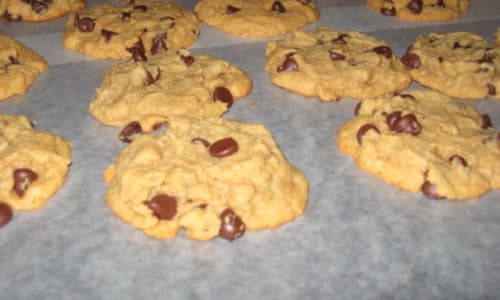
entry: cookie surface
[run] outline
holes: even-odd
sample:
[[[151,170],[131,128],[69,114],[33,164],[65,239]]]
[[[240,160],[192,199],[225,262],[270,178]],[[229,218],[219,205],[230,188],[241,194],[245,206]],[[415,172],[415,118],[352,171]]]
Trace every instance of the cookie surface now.
[[[0,9],[0,16],[9,21],[40,22],[60,18],[70,13],[76,12],[86,7],[86,0],[1,0]]]
[[[401,60],[410,71],[412,78],[420,83],[453,97],[469,99],[481,99],[489,96],[496,99],[500,99],[500,94],[496,92],[500,87],[500,49],[480,36],[472,33],[464,32],[453,32],[444,34],[434,33],[417,37]]]
[[[415,90],[390,98],[382,98],[363,100],[357,110],[357,115],[340,128],[337,135],[337,143],[340,150],[352,156],[359,168],[403,189],[415,192],[420,191],[430,198],[466,199],[477,197],[492,189],[500,189],[500,133],[493,128],[491,120],[487,115],[482,115],[471,105],[462,104],[447,96],[431,90]]]
[[[207,240],[220,236],[230,240],[239,237],[246,230],[257,230],[276,227],[301,215],[307,202],[308,182],[299,170],[292,166],[281,153],[270,133],[264,126],[219,118],[193,118],[173,117],[168,120],[168,128],[158,136],[144,135],[133,141],[118,157],[115,163],[106,169],[104,177],[109,186],[106,196],[107,204],[118,217],[156,238],[174,238],[181,227],[190,239]]]
[[[48,199],[63,183],[67,174],[71,153],[70,144],[61,137],[42,131],[33,129],[31,123],[26,117],[19,115],[0,115],[0,200],[15,210],[35,210],[45,203]]]
[[[62,39],[64,47],[71,50],[78,51],[87,56],[104,59],[118,59],[128,57],[132,55],[138,55],[136,51],[141,51],[148,55],[152,53],[156,54],[169,48],[181,48],[190,46],[197,40],[199,33],[199,22],[196,16],[192,13],[171,2],[150,0],[137,0],[130,4],[119,7],[108,4],[100,4],[74,15],[68,17]]]
[[[317,8],[315,0],[282,0],[278,1],[272,0],[200,0],[195,7],[195,11],[200,19],[208,25],[233,35],[252,38],[263,38],[275,36],[288,32],[298,30],[304,26],[312,23],[319,19],[319,12]]]
[[[191,56],[187,50],[170,50],[148,57],[146,61],[137,61],[131,60],[119,63],[108,73],[104,76],[102,86],[96,90],[96,98],[90,105],[89,109],[92,115],[105,125],[124,126],[132,122],[139,122],[143,131],[152,131],[156,125],[165,121],[168,116],[198,116],[202,117],[219,116],[228,110],[234,99],[240,98],[248,94],[252,87],[252,82],[245,72],[230,63],[205,55]]]
[[[269,42],[266,49],[266,70],[274,84],[300,94],[308,96],[317,96],[324,101],[331,101],[346,97],[364,98],[381,96],[404,88],[410,84],[411,78],[408,72],[386,43],[365,34],[354,31],[335,31],[327,27],[319,27],[315,31],[295,32],[282,40]]]
[[[366,2],[368,6],[386,16],[394,16],[401,19],[411,21],[442,21],[455,19],[459,17],[467,11],[469,6],[469,0],[367,0]]]
[[[25,93],[40,73],[46,70],[48,66],[44,58],[40,55],[11,38],[0,34],[0,100],[4,100],[12,95]]]

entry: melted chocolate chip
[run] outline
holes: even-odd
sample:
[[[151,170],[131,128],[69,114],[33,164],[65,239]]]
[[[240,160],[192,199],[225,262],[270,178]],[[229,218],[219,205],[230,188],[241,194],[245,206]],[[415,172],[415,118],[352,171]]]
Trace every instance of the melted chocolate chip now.
[[[209,152],[211,156],[219,158],[228,156],[238,151],[238,143],[233,138],[229,137],[217,141],[209,146]]]
[[[420,124],[417,120],[414,114],[408,114],[401,117],[397,118],[397,120],[393,121],[393,125],[389,128],[392,130],[399,133],[409,133],[413,135],[417,135],[421,132],[422,128]]]
[[[132,54],[132,59],[133,57],[134,61],[147,61],[147,56],[146,58],[144,46],[141,39],[139,39],[139,41],[135,43],[132,47],[125,49]]]
[[[94,29],[95,28],[95,24],[94,20],[89,17],[79,18],[79,17],[78,13],[75,18],[75,26],[82,32],[92,32]]]
[[[481,117],[481,127],[482,129],[493,128],[493,125],[491,120],[489,116],[490,115],[484,114]]]
[[[31,9],[38,14],[42,12],[43,11],[48,9],[48,5],[47,3],[34,0],[31,3]]]
[[[394,7],[388,8],[383,7],[380,9],[380,13],[386,16],[394,16],[396,15],[396,11]]]
[[[357,133],[357,135],[356,137],[359,145],[361,145],[363,136],[370,130],[373,130],[379,134],[380,134],[380,132],[378,128],[375,125],[371,124],[364,124],[364,125],[360,127]]]
[[[394,125],[399,119],[401,116],[401,111],[395,111],[391,113],[386,115],[386,122],[389,128],[392,129]]]
[[[286,10],[282,3],[280,1],[277,1],[273,2],[273,3],[271,7],[271,11],[275,11],[281,13],[287,12],[286,11]]]
[[[401,59],[402,63],[404,64],[407,69],[412,69],[419,68],[421,64],[420,59],[418,55],[413,53],[406,53]]]
[[[354,113],[355,116],[359,115],[359,114],[362,104],[361,100],[360,103],[359,101],[355,108]]]
[[[19,64],[19,61],[17,57],[9,56],[8,58],[10,62],[10,64],[14,64],[15,65]]]
[[[411,0],[407,5],[406,7],[414,14],[420,14],[422,11],[423,5],[423,1],[421,0]]]
[[[189,55],[190,56],[184,56],[182,55],[180,56],[183,61],[187,67],[190,67],[194,62],[195,61],[194,57]]]
[[[478,60],[478,63],[493,63],[493,61],[495,57],[495,55],[489,53],[485,53],[482,58]]]
[[[380,46],[373,48],[372,51],[389,59],[391,58],[393,53],[390,47],[386,46]]]
[[[333,38],[332,42],[339,45],[343,45],[347,44],[347,40],[346,42],[345,38],[350,37],[346,34],[343,33],[339,35],[334,39]]]
[[[122,12],[120,16],[120,19],[123,21],[129,20],[131,17],[131,12]]]
[[[219,236],[228,240],[232,241],[237,238],[241,236],[245,231],[245,225],[239,216],[231,209],[227,207],[220,215],[221,225],[219,231]]]
[[[449,159],[449,160],[452,164],[453,161],[458,161],[462,166],[467,167],[468,165],[467,161],[461,156],[457,155],[452,155]]]
[[[285,72],[294,71],[298,71],[299,69],[297,62],[292,58],[291,57],[287,57],[283,63],[282,65],[277,68],[277,72]]]
[[[496,89],[495,85],[491,84],[493,83],[488,83],[487,85],[488,91],[488,95],[494,96],[495,94],[496,96]]]
[[[421,192],[426,196],[433,199],[444,199],[445,197],[439,195],[436,191],[436,186],[427,180],[425,180],[423,184],[421,186]]]
[[[19,197],[23,197],[26,191],[33,182],[37,180],[38,176],[35,172],[30,169],[24,168],[20,168],[22,169],[18,169],[14,170],[13,175],[14,184],[13,189]]]
[[[345,56],[339,53],[338,53],[331,51],[330,50],[329,55],[331,60],[333,61],[344,60],[345,58]]]
[[[213,95],[213,100],[216,101],[220,101],[226,103],[228,107],[232,107],[231,106],[233,103],[233,97],[231,93],[227,88],[223,87],[218,87],[214,90]]]
[[[117,35],[118,35],[118,33],[104,29],[101,29],[101,35],[107,43],[112,37],[112,36]]]
[[[1,202],[0,203],[0,228],[4,226],[10,222],[12,218],[13,214],[13,210],[12,209],[7,203]]]
[[[129,143],[139,134],[142,133],[142,128],[139,122],[135,121],[128,123],[119,133],[119,138],[122,142]]]
[[[166,33],[161,33],[163,34],[157,34],[153,39],[151,49],[151,53],[154,54],[152,55],[157,54],[164,50],[167,50],[167,47],[165,41],[166,37]]]
[[[444,0],[437,0],[436,5],[436,6],[441,8],[445,8],[445,5]]]
[[[226,14],[231,15],[241,10],[242,9],[229,5],[228,5],[226,10]]]
[[[207,148],[210,147],[210,143],[205,139],[198,137],[191,139],[191,143],[196,144],[201,144]]]
[[[157,74],[154,78],[152,75],[149,71],[146,71],[146,76],[147,74],[146,81],[147,85],[150,85],[159,80],[161,75],[161,72],[159,68],[157,68]]]
[[[5,10],[2,16],[5,19],[10,22],[16,22],[21,21],[22,17],[19,15],[15,18],[14,19],[13,15],[6,10]]]
[[[158,194],[148,201],[144,201],[144,204],[153,211],[153,213],[158,219],[163,220],[170,220],[176,215],[177,211],[177,199],[166,194]]]
[[[146,5],[136,5],[132,7],[134,8],[132,9],[144,12],[146,12],[148,8],[147,7]]]

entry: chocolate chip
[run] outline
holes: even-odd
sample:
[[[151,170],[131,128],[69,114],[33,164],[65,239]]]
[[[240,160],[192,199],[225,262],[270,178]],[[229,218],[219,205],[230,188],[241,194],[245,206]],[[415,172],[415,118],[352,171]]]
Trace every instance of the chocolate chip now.
[[[79,17],[78,13],[75,18],[75,26],[82,32],[91,32],[93,31],[95,27],[95,23],[93,19],[89,17],[79,18]]]
[[[445,5],[444,0],[437,0],[436,5],[436,6],[441,8],[445,8]]]
[[[488,95],[492,95],[492,96],[496,95],[496,89],[495,85],[491,84],[493,83],[489,83],[487,84],[488,90]]]
[[[407,69],[412,69],[419,68],[421,64],[420,59],[418,55],[413,53],[406,53],[401,59],[402,63],[404,64]]]
[[[457,155],[452,155],[449,159],[450,162],[457,161],[462,165],[462,166],[467,167],[468,165],[467,161],[461,156]]]
[[[231,209],[227,207],[220,215],[221,225],[219,231],[219,236],[228,240],[232,241],[237,238],[241,236],[245,231],[245,225],[239,216]]]
[[[142,128],[139,122],[135,121],[128,123],[119,133],[119,138],[122,142],[129,143],[139,134],[142,133]]]
[[[482,64],[483,63],[493,63],[493,61],[495,57],[495,55],[489,53],[485,53],[482,58],[478,60],[478,63]]]
[[[228,156],[238,151],[238,144],[233,138],[229,137],[217,141],[209,146],[209,152],[211,156],[220,158],[223,157]]]
[[[37,180],[38,176],[35,172],[30,169],[24,168],[20,168],[22,169],[18,169],[14,170],[13,175],[14,184],[13,188],[16,193],[19,197],[23,197],[23,196],[28,188],[33,182]]]
[[[399,96],[404,98],[407,99],[411,100],[416,101],[416,98],[413,96],[409,94],[400,94]]]
[[[137,5],[133,6],[134,11],[135,10],[138,10],[144,12],[148,11],[147,10],[147,6],[145,5]]]
[[[390,129],[396,132],[401,133],[409,133],[413,135],[417,135],[421,132],[422,128],[420,124],[417,120],[414,114],[408,114],[398,118],[394,122]]]
[[[170,220],[176,215],[177,211],[177,199],[166,194],[158,194],[148,201],[144,201],[144,204],[153,211],[153,213],[158,219],[163,220]]]
[[[383,7],[380,9],[380,13],[386,16],[394,16],[396,15],[396,11],[394,7],[388,8]]]
[[[291,57],[287,57],[283,63],[282,65],[277,68],[277,72],[283,72],[294,71],[298,71],[299,69],[297,62],[292,58]]]
[[[364,125],[360,127],[357,133],[357,140],[359,145],[361,145],[363,136],[365,135],[367,131],[372,130],[373,130],[379,134],[380,134],[380,132],[378,128],[375,125],[371,124],[364,124]]]
[[[242,9],[229,5],[228,5],[226,10],[226,14],[231,15],[241,10]]]
[[[9,56],[8,58],[10,62],[10,64],[15,64],[13,65],[19,64],[19,61],[17,57]]]
[[[112,36],[117,35],[118,35],[118,33],[104,29],[101,29],[101,35],[107,43],[112,37]]]
[[[160,76],[161,76],[161,72],[159,68],[157,68],[157,74],[154,78],[152,75],[149,71],[146,71],[146,76],[147,74],[146,81],[147,85],[150,85],[159,80]]]
[[[165,125],[165,123],[163,122],[158,122],[160,123],[156,123],[152,126],[152,130],[155,131],[160,129],[164,127]]]
[[[227,88],[223,87],[218,87],[214,90],[213,95],[213,100],[216,101],[220,101],[226,103],[228,107],[231,107],[233,103],[233,97],[231,93]]]
[[[484,114],[481,117],[481,127],[482,129],[493,128],[493,125],[491,120],[489,116],[490,115]]]
[[[389,59],[392,57],[392,53],[393,53],[390,47],[384,46],[379,46],[374,48],[373,47],[372,51]]]
[[[194,62],[195,61],[194,57],[189,55],[190,56],[184,56],[182,55],[180,56],[183,61],[187,67],[190,67]]]
[[[347,44],[347,40],[346,42],[345,38],[350,37],[346,34],[343,33],[339,35],[334,39],[333,38],[332,42],[339,45],[343,45]]]
[[[333,61],[344,60],[345,58],[345,56],[339,53],[338,53],[331,51],[329,52],[330,58]]]
[[[280,13],[282,13],[286,12],[286,10],[282,3],[280,1],[277,1],[273,2],[273,3],[271,7],[271,11],[276,11]]]
[[[441,64],[444,60],[445,59],[441,56],[440,57],[439,55],[438,60]]]
[[[391,113],[386,115],[386,122],[389,128],[392,129],[394,125],[399,119],[401,116],[401,111],[395,111]]]
[[[147,61],[147,57],[145,55],[145,51],[144,46],[141,39],[139,37],[139,41],[134,44],[131,48],[127,48],[126,50],[132,54],[132,59],[133,57],[134,61]]]
[[[420,14],[422,11],[423,5],[423,1],[421,0],[411,0],[407,5],[406,7],[414,14]]]
[[[153,55],[156,54],[160,53],[163,50],[167,50],[167,47],[165,41],[166,37],[166,33],[160,33],[162,34],[157,34],[153,40],[151,48],[151,52]]]
[[[210,143],[205,139],[198,137],[191,139],[191,143],[196,144],[201,144],[207,148],[210,147]]]
[[[421,192],[426,196],[430,198],[437,199],[445,199],[445,197],[439,195],[436,191],[436,186],[427,180],[425,180],[423,184],[421,186]]]
[[[42,12],[43,11],[48,9],[48,4],[46,3],[34,0],[34,1],[31,2],[31,9],[38,14]]]
[[[122,12],[120,16],[120,18],[122,21],[129,20],[131,17],[131,12]]]
[[[4,18],[8,21],[11,22],[16,22],[21,21],[22,17],[19,15],[15,18],[14,19],[13,15],[6,10],[5,10],[2,16]]]
[[[0,202],[0,228],[4,226],[10,222],[12,218],[13,214],[12,208],[6,203],[2,202]]]
[[[359,114],[362,104],[361,100],[360,103],[359,101],[355,108],[354,113],[355,116],[359,115]]]

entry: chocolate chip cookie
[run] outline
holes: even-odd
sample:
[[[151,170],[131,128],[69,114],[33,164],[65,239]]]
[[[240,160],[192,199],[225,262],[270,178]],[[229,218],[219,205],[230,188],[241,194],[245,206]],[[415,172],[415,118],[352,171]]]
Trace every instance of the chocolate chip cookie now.
[[[200,118],[170,117],[166,130],[156,136],[142,135],[127,146],[114,163],[105,170],[104,179],[109,185],[105,201],[117,216],[153,237],[162,239],[173,238],[181,228],[185,229],[188,237],[197,240],[209,240],[219,236],[229,240],[238,239],[247,229],[251,231],[278,227],[302,214],[307,202],[308,182],[301,172],[290,164],[282,154],[270,133],[264,126],[219,118]]]
[[[364,98],[381,96],[407,87],[411,81],[409,73],[387,44],[369,35],[354,31],[336,31],[326,27],[319,27],[315,31],[295,32],[282,40],[272,41],[266,47],[266,70],[269,74],[272,82],[281,87],[306,96],[317,96],[324,101],[331,101],[346,97]]]
[[[138,56],[131,60],[119,63],[109,72],[104,76],[102,86],[97,89],[95,99],[91,102],[89,110],[94,117],[104,124],[118,126],[126,126],[120,138],[126,142],[134,133],[152,131],[169,116],[198,116],[202,117],[219,116],[226,112],[235,100],[248,94],[252,87],[252,81],[244,71],[225,61],[217,59],[207,55],[192,55],[186,50],[181,49],[177,50],[169,49],[158,54],[147,57]]]
[[[0,34],[0,100],[4,100],[12,95],[25,93],[40,73],[46,70],[48,66],[44,58],[15,40],[7,36]]]
[[[86,7],[86,0],[0,0],[0,16],[8,21],[40,22],[60,18],[70,13],[76,12]]]
[[[494,129],[490,117],[477,111],[474,106],[461,103],[443,94],[429,90],[414,90],[388,98],[380,98],[364,100],[357,106],[354,118],[343,125],[338,131],[337,142],[340,150],[352,156],[360,168],[376,176],[405,190],[416,192],[420,191],[428,197],[438,199],[445,198],[459,200],[478,197],[492,189],[500,189],[500,133]]]
[[[468,10],[469,4],[469,0],[367,0],[367,4],[368,6],[386,16],[394,16],[401,19],[411,21],[443,21],[455,19],[461,16]]]
[[[42,131],[34,129],[29,121],[25,116],[17,115],[6,115],[0,114],[0,227],[10,221],[13,210],[35,210],[44,204],[59,188],[65,180],[71,160],[71,151],[70,144],[59,136]]]
[[[199,21],[193,13],[185,10],[173,3],[167,1],[145,0],[136,0],[127,5],[118,7],[108,4],[97,5],[90,9],[68,17],[62,39],[64,47],[68,49],[78,51],[85,55],[95,58],[110,59],[118,59],[142,54],[155,54],[170,48],[187,47],[191,45],[197,40],[199,33]]]
[[[319,12],[315,0],[281,0],[277,1],[273,0],[200,0],[195,7],[195,11],[200,19],[208,25],[233,35],[252,38],[263,38],[275,36],[292,31],[297,30],[304,26],[312,23],[319,19]]]
[[[431,33],[426,36],[418,36],[401,60],[410,71],[412,78],[420,83],[453,97],[469,99],[481,99],[489,96],[496,99],[500,99],[500,94],[496,93],[500,86],[500,49],[477,34],[465,32],[441,33]]]

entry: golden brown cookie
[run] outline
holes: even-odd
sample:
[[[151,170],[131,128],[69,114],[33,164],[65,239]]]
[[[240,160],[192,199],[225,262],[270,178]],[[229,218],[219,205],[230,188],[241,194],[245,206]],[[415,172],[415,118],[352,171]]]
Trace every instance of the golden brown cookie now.
[[[488,96],[500,100],[500,94],[496,92],[500,87],[500,49],[477,34],[466,32],[454,32],[442,34],[431,33],[426,36],[418,36],[413,44],[409,47],[407,53],[400,59],[410,71],[412,78],[420,83],[453,97],[469,99],[482,99]]]
[[[197,39],[199,34],[199,22],[196,16],[192,13],[171,2],[154,0],[137,0],[127,5],[118,7],[108,4],[100,4],[74,15],[68,17],[62,39],[64,47],[94,58],[117,59],[131,56],[135,57],[158,53],[170,48],[179,48],[191,46]]]
[[[65,180],[71,160],[71,151],[70,144],[61,137],[42,131],[33,129],[31,123],[26,117],[19,115],[0,115],[0,201],[14,210],[34,210],[43,205],[59,188]]]
[[[97,89],[95,100],[91,102],[89,110],[94,117],[104,124],[118,126],[124,126],[129,124],[122,133],[122,139],[128,139],[130,135],[142,131],[152,131],[170,116],[197,116],[202,117],[219,116],[226,112],[235,100],[248,94],[252,87],[252,81],[244,71],[225,61],[217,59],[207,55],[197,55],[193,56],[186,50],[180,50],[170,49],[159,54],[148,57],[147,61],[137,60],[131,60],[119,63],[109,72],[104,76],[102,86]]]
[[[336,31],[326,27],[319,27],[315,31],[295,32],[282,40],[272,41],[266,47],[266,70],[269,74],[272,82],[281,87],[306,96],[317,96],[324,101],[331,101],[346,97],[365,98],[385,95],[407,87],[411,81],[410,74],[385,42],[368,35],[355,31]]]
[[[195,7],[195,11],[200,19],[208,25],[228,33],[238,36],[253,38],[263,38],[275,36],[288,32],[294,31],[314,22],[319,19],[319,13],[315,0],[206,0],[200,0]]]
[[[25,93],[40,73],[46,70],[48,66],[44,58],[30,49],[26,47],[10,37],[0,34],[0,100],[4,100],[12,95]]]
[[[307,203],[308,182],[301,172],[290,164],[282,154],[270,133],[264,126],[219,118],[195,118],[173,117],[168,119],[168,128],[158,136],[142,135],[131,143],[118,157],[115,163],[106,169],[104,177],[109,186],[106,196],[106,202],[114,213],[126,222],[153,237],[163,239],[175,237],[180,229],[184,228],[188,237],[197,240],[208,240],[219,236],[232,240],[242,235],[246,229],[251,231],[277,227],[301,215]]]
[[[414,90],[388,98],[364,99],[357,108],[355,117],[340,128],[337,135],[337,143],[341,151],[351,155],[360,168],[376,176],[405,190],[416,192],[420,191],[428,197],[437,199],[444,198],[459,200],[477,197],[491,190],[500,188],[500,133],[494,129],[489,115],[482,115],[471,105],[461,103],[443,94],[429,90]]]
[[[60,18],[70,13],[76,12],[82,9],[86,6],[86,0],[0,0],[0,16],[9,21],[40,22]]]
[[[386,16],[395,16],[401,19],[411,21],[443,21],[455,19],[459,17],[467,11],[469,6],[469,0],[367,0],[366,2],[368,6]]]

